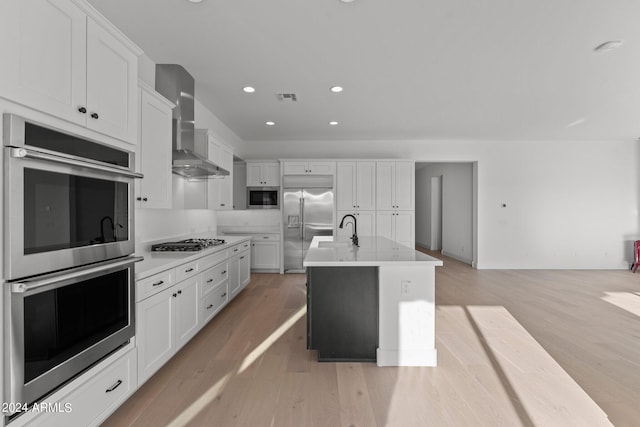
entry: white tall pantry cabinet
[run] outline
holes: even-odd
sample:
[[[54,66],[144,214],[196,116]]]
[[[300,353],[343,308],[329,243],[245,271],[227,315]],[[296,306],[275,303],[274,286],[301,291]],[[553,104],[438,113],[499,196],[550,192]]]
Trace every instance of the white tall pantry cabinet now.
[[[350,225],[341,229],[337,228],[338,223],[345,215],[350,214],[356,216],[358,236],[382,236],[413,248],[415,241],[415,162],[408,160],[359,160],[337,161],[336,165],[336,234],[341,239],[351,237],[353,230]]]
[[[376,167],[376,183],[377,191],[376,204],[377,210],[376,221],[377,235],[389,238],[413,248],[415,244],[415,163],[411,161],[378,161]]]

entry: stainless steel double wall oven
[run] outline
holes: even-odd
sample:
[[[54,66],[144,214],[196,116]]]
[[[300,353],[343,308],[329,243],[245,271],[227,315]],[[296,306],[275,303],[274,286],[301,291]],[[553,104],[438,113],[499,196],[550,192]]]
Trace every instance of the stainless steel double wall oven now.
[[[135,333],[134,263],[141,258],[133,257],[134,249],[134,179],[142,176],[134,171],[134,154],[59,131],[12,114],[5,114],[3,118],[4,182],[4,242],[3,277],[5,337],[5,397],[7,401],[31,403],[54,390],[128,342]]]

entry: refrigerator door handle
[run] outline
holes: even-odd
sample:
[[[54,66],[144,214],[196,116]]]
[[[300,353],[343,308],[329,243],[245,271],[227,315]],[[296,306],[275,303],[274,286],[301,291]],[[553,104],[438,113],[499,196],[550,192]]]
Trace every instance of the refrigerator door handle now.
[[[299,205],[297,206],[300,206],[300,221],[297,222],[299,223],[298,225],[300,228],[300,238],[303,238],[303,231],[302,224],[304,224],[304,216],[303,218],[304,212],[304,206],[303,208],[304,202],[304,200],[301,196]]]
[[[304,238],[304,198],[300,198],[300,204],[299,202],[300,210],[300,219],[299,223],[300,227],[300,236],[303,240]]]

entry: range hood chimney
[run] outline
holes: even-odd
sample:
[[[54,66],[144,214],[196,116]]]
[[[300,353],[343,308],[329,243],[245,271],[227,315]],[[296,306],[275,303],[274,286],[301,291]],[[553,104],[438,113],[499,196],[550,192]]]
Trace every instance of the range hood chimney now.
[[[193,78],[182,66],[175,64],[156,64],[156,78],[155,87],[156,91],[164,96],[176,105],[173,110],[172,125],[172,173],[187,177],[203,177],[216,175],[220,176],[229,175],[229,172],[208,159],[207,144],[196,144],[194,132],[194,91],[195,83]]]

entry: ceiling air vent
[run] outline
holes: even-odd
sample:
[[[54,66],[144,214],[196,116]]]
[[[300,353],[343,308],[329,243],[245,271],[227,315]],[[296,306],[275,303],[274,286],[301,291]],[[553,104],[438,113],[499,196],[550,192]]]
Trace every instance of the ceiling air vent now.
[[[297,100],[297,97],[295,93],[277,93],[276,95],[279,101],[286,101],[288,100],[294,102],[298,101]]]

